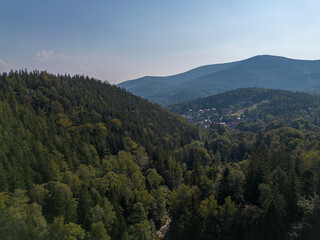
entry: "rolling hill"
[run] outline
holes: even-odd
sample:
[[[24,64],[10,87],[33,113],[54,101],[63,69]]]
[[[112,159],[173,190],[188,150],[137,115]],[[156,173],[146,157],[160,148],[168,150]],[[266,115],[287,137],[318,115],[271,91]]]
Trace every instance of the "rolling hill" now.
[[[248,130],[256,132],[265,127],[272,128],[275,126],[279,127],[279,124],[283,126],[295,126],[303,124],[307,125],[310,123],[314,124],[313,131],[320,132],[318,118],[320,111],[320,97],[317,95],[312,95],[305,93],[282,90],[255,88],[241,88],[203,98],[200,98],[168,106],[168,110],[184,115],[192,124],[200,124],[207,128],[217,125],[227,125],[232,128],[237,128],[245,131]]]
[[[229,108],[234,110],[232,111],[237,111],[251,106],[257,104],[262,104],[265,106],[272,104],[275,104],[274,109],[278,108],[282,105],[280,104],[276,105],[276,102],[282,101],[284,105],[285,104],[283,113],[290,111],[290,107],[293,106],[300,110],[305,110],[310,107],[320,106],[320,97],[316,95],[312,95],[304,93],[298,92],[293,92],[285,90],[280,90],[257,88],[240,88],[213,95],[208,97],[195,99],[167,106],[169,110],[180,114],[184,114],[192,109],[193,110],[212,108]]]
[[[200,97],[204,97],[230,90],[239,88],[254,87],[280,89],[295,91],[302,91],[315,93],[320,90],[320,60],[296,60],[283,57],[264,55],[260,55],[244,60],[230,63],[209,65],[193,69],[187,72],[167,77],[145,77],[121,83],[117,86],[123,87],[134,94],[164,106],[167,105]]]

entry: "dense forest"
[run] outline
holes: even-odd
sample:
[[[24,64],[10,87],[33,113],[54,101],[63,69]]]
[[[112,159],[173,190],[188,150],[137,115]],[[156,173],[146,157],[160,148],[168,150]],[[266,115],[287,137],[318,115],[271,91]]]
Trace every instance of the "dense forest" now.
[[[189,226],[184,229],[195,228],[194,235],[190,239],[319,239],[320,231],[316,227],[320,222],[319,214],[320,206],[319,196],[320,190],[320,137],[319,133],[320,97],[301,93],[295,93],[287,91],[256,88],[245,88],[231,91],[205,98],[198,99],[170,106],[169,109],[200,120],[198,124],[205,118],[212,121],[206,131],[206,136],[203,146],[219,168],[212,179],[212,170],[205,164],[198,165],[201,173],[197,184],[191,183],[177,190],[186,195],[196,203],[183,211],[183,215],[190,216]],[[179,239],[178,235],[186,234],[185,239],[193,233],[185,231],[174,235],[173,239]],[[177,207],[171,205],[173,224]],[[237,121],[235,125],[226,125],[230,122]],[[180,200],[173,201],[179,206]],[[181,211],[176,218],[181,219]],[[172,227],[172,234],[177,233]],[[209,184],[208,178],[214,180]],[[194,194],[195,188],[198,195]]]
[[[168,109],[179,114],[183,114],[190,109],[203,109],[212,107],[221,108],[232,108],[233,110],[237,110],[249,107],[257,103],[264,103],[260,107],[267,106],[275,110],[271,114],[277,116],[284,112],[307,110],[310,107],[319,107],[320,103],[320,97],[317,95],[312,95],[300,92],[293,92],[284,90],[280,90],[257,88],[240,88],[238,89],[229,91],[208,97],[204,98],[200,98],[168,106]],[[278,108],[282,106],[282,110]]]
[[[215,97],[208,106],[184,104],[171,107],[178,109],[216,108],[222,118],[232,118],[234,113],[242,120],[237,126],[231,127],[213,122],[207,129],[189,124],[186,119],[115,86],[82,76],[56,75],[40,72],[20,71],[0,74],[0,239],[102,239],[157,239],[156,232],[164,223],[170,222],[165,239],[218,239],[222,240],[235,239],[320,239],[320,233],[320,168],[319,99],[311,95],[260,89],[239,90]]]
[[[42,72],[20,72],[3,73],[0,77],[0,192],[0,205],[1,209],[0,220],[0,239],[86,239],[117,239],[151,239],[155,231],[167,218],[167,200],[171,191],[183,183],[182,165],[175,156],[178,149],[191,143],[195,139],[199,139],[199,131],[182,118],[114,86],[81,76],[56,76]]]

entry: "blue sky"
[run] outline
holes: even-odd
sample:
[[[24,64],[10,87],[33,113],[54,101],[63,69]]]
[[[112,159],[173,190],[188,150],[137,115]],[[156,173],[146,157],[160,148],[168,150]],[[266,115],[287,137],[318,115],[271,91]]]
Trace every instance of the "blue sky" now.
[[[55,73],[87,74],[93,77],[115,83],[147,75],[169,75],[185,71],[198,66],[238,60],[261,54],[270,54],[302,59],[320,59],[320,0],[277,0],[237,0],[160,0],[106,0],[102,1],[62,0],[1,0],[0,5],[0,71],[7,71],[11,69],[43,69]]]

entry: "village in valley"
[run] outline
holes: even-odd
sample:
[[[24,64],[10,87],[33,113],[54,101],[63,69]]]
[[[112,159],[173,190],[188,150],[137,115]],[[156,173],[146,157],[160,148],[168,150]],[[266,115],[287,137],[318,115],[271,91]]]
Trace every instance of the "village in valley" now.
[[[186,117],[189,122],[196,125],[201,124],[204,128],[208,128],[212,125],[218,125],[227,126],[231,128],[233,128],[238,124],[240,123],[242,118],[242,114],[238,112],[235,112],[234,109],[230,108],[222,109],[217,109],[213,107],[212,108],[202,109],[190,109],[182,116]]]
[[[254,132],[259,131],[263,125],[261,121],[259,121],[251,116],[250,111],[256,109],[259,104],[255,103],[249,107],[243,108],[238,108],[232,105],[225,108],[218,108],[212,107],[208,108],[192,109],[191,108],[182,114],[189,122],[195,125],[201,126],[205,128],[220,126],[240,129],[245,131],[249,130]],[[311,122],[312,124],[312,128],[314,132],[320,132],[320,122],[317,118],[313,119],[314,118],[310,116],[315,114],[316,109],[309,107],[305,116],[305,118],[296,118],[293,113],[291,116],[287,116],[287,120],[283,120],[284,125],[290,126],[297,129],[301,129],[304,125],[308,130]],[[263,101],[260,103],[267,103],[267,101]]]

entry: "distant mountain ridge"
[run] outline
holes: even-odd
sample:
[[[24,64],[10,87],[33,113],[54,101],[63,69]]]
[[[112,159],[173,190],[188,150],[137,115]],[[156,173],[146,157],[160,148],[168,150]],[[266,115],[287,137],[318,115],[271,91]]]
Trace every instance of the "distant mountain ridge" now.
[[[320,91],[320,60],[296,60],[283,57],[267,55],[260,55],[245,60],[229,63],[208,65],[196,68],[186,72],[171,76],[163,77],[148,76],[123,82],[117,85],[135,94],[151,101],[164,105],[185,101],[196,98],[209,96],[229,90],[240,88],[253,87],[280,89],[295,91],[300,91],[316,93]]]

